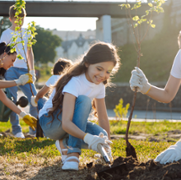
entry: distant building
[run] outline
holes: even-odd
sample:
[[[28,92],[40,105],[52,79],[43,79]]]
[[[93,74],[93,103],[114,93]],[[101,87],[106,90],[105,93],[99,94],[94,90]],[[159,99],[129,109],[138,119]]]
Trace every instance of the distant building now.
[[[62,42],[61,46],[56,49],[57,53],[57,58],[55,59],[58,59],[60,57],[66,58],[71,60],[74,61],[85,53],[89,48],[91,44],[92,43],[96,40],[92,38],[87,39],[82,36],[82,33],[80,33],[78,37],[78,38],[70,40],[66,40]]]

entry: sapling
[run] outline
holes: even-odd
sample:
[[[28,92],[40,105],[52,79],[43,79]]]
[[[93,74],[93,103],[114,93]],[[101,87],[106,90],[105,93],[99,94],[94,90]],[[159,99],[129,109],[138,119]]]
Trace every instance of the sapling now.
[[[134,36],[136,42],[134,45],[137,55],[137,67],[140,67],[140,59],[142,55],[141,50],[141,44],[142,42],[145,38],[149,29],[149,27],[154,28],[155,28],[155,24],[153,24],[153,21],[152,16],[153,12],[159,13],[163,13],[164,11],[162,7],[162,6],[165,2],[165,0],[157,0],[149,1],[148,4],[149,9],[145,11],[145,14],[141,16],[136,15],[133,17],[132,18],[131,11],[133,11],[137,12],[141,6],[142,4],[141,0],[137,0],[135,4],[133,6],[126,1],[126,3],[121,5],[120,6],[126,10],[126,13],[129,21],[128,22],[131,26],[132,32]],[[126,155],[128,156],[132,155],[133,157],[137,159],[136,152],[133,146],[129,143],[128,138],[128,134],[131,121],[134,108],[136,100],[137,90],[136,88],[133,97],[131,109],[130,114],[128,120],[126,134],[126,146],[127,144],[126,151]],[[146,22],[147,23],[147,27],[145,32],[141,35],[140,31],[141,27],[142,24]]]
[[[22,48],[24,52],[25,58],[24,60],[21,55],[22,54],[18,54],[16,58],[23,59],[26,63],[28,71],[30,70],[27,59],[27,55],[25,51],[25,43],[23,39],[23,38],[26,34],[30,35],[28,37],[28,41],[27,45],[29,49],[30,48],[36,43],[36,41],[35,37],[37,33],[36,34],[36,30],[35,25],[37,24],[33,21],[29,23],[28,22],[28,26],[24,32],[22,31],[21,26],[23,22],[23,17],[18,16],[22,13],[22,8],[26,9],[25,8],[25,6],[26,2],[23,0],[16,0],[15,5],[14,4],[16,12],[15,13],[15,19],[16,17],[15,24],[16,24],[15,31],[14,30],[13,35],[9,44],[10,44],[11,48],[11,52],[17,51],[16,50],[16,49],[18,50],[17,44],[21,43],[22,44]],[[29,84],[32,95],[34,95],[32,89],[31,84]],[[18,39],[19,38],[22,40],[18,41]]]

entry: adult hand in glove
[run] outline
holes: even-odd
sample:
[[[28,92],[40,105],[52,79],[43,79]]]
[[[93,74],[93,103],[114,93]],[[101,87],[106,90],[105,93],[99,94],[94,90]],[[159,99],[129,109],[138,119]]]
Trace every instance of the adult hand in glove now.
[[[143,94],[147,94],[151,88],[151,84],[148,81],[145,75],[141,69],[137,67],[135,67],[135,69],[130,73],[132,74],[129,82],[130,84],[131,89],[132,89],[134,92],[136,87],[137,89],[137,91],[142,93]]]
[[[36,99],[36,96],[31,96],[31,102],[32,106],[37,107],[37,103],[35,99]]]
[[[32,75],[33,83],[36,81],[36,75],[35,70],[31,70],[28,72]]]
[[[18,80],[17,78],[15,81],[17,85],[24,85],[28,83],[33,83],[32,75],[30,73],[26,73],[28,74],[21,75]]]
[[[159,164],[164,164],[169,163],[180,160],[181,158],[181,141],[178,141],[176,144],[171,146],[164,151],[159,154],[156,158],[155,161],[161,163]]]
[[[19,115],[20,115],[21,118],[22,116],[23,121],[27,124],[34,130],[36,129],[37,125],[37,119],[34,117],[22,111]]]
[[[109,144],[109,147],[108,146],[104,147],[104,144],[103,146],[105,150],[107,152],[107,154],[108,155],[111,162],[113,161],[113,157],[112,156],[111,146],[110,145],[112,142],[108,140],[108,137],[107,136],[104,136],[104,134],[102,132],[99,134],[99,137],[100,137],[106,140],[108,143]],[[111,142],[111,143],[108,142]],[[108,140],[108,141],[107,140]]]
[[[110,147],[109,144],[112,143],[111,141],[107,140],[96,135],[92,135],[88,133],[84,136],[84,139],[83,139],[85,143],[87,143],[89,148],[93,150],[98,152],[97,145],[100,144],[104,147],[110,148],[108,147]]]

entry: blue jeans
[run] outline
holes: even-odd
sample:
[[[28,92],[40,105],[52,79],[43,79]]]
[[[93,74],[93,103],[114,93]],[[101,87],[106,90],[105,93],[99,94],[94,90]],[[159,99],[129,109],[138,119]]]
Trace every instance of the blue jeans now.
[[[85,149],[89,147],[88,146],[84,141],[69,134],[68,134],[63,130],[62,125],[62,113],[57,117],[59,110],[57,110],[54,114],[54,119],[52,123],[48,123],[52,120],[52,116],[48,117],[48,113],[41,116],[39,120],[43,131],[46,135],[47,136],[52,139],[57,140],[63,139],[63,143],[66,148],[68,148],[68,154],[71,153],[76,152],[80,154],[81,154],[81,149]],[[89,133],[93,135],[99,135],[101,131],[103,134],[107,136],[107,132],[102,128],[96,124],[93,123],[88,121],[88,118],[92,107],[90,98],[86,96],[81,95],[76,99],[74,113],[72,121],[78,128],[87,133]]]
[[[46,99],[44,98],[40,98],[38,101],[38,112],[42,109],[46,101]]]
[[[5,79],[8,80],[13,80],[17,79],[22,75],[28,73],[28,70],[24,68],[23,68],[12,67],[8,69],[5,74]],[[22,131],[21,128],[19,121],[19,119],[18,115],[14,112],[12,112],[10,116],[10,121],[12,125],[12,132],[14,135]],[[31,102],[31,98],[32,94],[30,89],[30,85],[29,84],[25,84],[25,85],[19,87],[25,95],[27,96],[29,102]],[[17,100],[17,95],[18,87],[16,86],[8,88],[13,97],[15,103]],[[29,111],[32,116],[37,117],[37,108],[32,106],[31,103],[29,103],[30,107],[30,111]],[[34,84],[31,84],[32,90],[35,96],[37,93],[37,92]],[[29,126],[29,133],[32,134],[36,133],[37,132],[32,130]]]

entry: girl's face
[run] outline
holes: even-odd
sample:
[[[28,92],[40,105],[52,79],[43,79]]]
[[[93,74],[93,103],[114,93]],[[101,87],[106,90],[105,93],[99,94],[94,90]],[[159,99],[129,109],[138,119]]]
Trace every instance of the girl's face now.
[[[111,72],[114,67],[114,63],[111,61],[107,61],[109,62],[104,62],[93,64],[88,65],[87,63],[86,67],[88,67],[88,68],[85,74],[88,81],[93,82],[91,83],[99,84],[104,81],[108,79],[110,76]]]
[[[2,68],[4,68],[6,70],[13,66],[14,61],[15,63],[16,57],[16,53],[12,54],[9,54],[11,55],[6,54],[2,55],[6,57],[2,60],[3,65]]]

